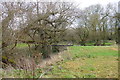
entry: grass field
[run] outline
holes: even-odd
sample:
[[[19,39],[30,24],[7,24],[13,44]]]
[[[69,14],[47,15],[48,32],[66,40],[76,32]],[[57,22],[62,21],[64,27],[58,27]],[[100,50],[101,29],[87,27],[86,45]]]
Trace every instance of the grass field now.
[[[47,73],[42,76],[44,78],[117,78],[118,76],[118,47],[116,46],[71,46],[73,47],[68,47],[68,50],[64,52],[64,55],[62,56],[64,60],[62,61],[57,62],[57,63],[52,65],[53,69]],[[27,72],[23,70],[13,70],[8,72],[4,71],[2,72],[4,73],[0,73],[3,77],[12,78],[12,77],[17,78],[33,78],[32,71]],[[47,70],[51,66],[48,66],[44,68],[40,68],[34,71],[35,73],[35,78],[39,78],[39,76]],[[21,44],[17,46],[20,47],[25,47],[26,45]]]
[[[72,46],[71,48],[70,46],[67,54],[70,54],[72,56],[71,59],[60,62],[53,66],[53,70],[44,76],[44,77],[57,78],[79,78],[77,77],[84,78],[97,78],[95,77],[100,78],[117,78],[118,76],[118,51],[117,46]]]

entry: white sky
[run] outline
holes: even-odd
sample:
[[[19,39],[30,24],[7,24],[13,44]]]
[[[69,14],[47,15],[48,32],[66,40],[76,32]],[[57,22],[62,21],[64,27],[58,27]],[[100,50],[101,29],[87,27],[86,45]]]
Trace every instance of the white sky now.
[[[74,2],[80,5],[80,8],[84,8],[89,6],[92,5],[96,4],[100,4],[104,6],[108,4],[109,3],[118,3],[120,0],[74,0]]]
[[[100,4],[104,6],[108,4],[109,3],[116,3],[120,1],[120,0],[0,0],[0,2],[19,2],[17,1],[22,2],[20,1],[25,2],[37,2],[35,1],[44,2],[49,2],[53,1],[54,3],[54,1],[61,2],[76,2],[74,3],[79,4],[80,9],[81,8],[89,7],[88,6],[96,4]]]

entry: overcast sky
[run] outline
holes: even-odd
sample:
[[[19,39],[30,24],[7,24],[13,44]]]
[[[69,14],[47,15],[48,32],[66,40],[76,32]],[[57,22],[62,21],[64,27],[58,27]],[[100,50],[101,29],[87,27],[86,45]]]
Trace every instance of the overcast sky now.
[[[87,7],[91,5],[98,4],[100,4],[104,6],[108,4],[109,3],[118,3],[120,0],[73,0],[77,3],[79,3],[81,8],[83,8]]]
[[[89,7],[88,6],[96,4],[100,4],[104,6],[108,4],[109,3],[118,3],[120,0],[0,0],[0,2],[7,2],[12,1],[13,2],[17,1],[18,3],[18,1],[31,2],[39,1],[42,2],[47,2],[51,1],[49,2],[53,1],[54,3],[54,1],[63,2],[74,2],[80,5],[78,6],[81,8]]]

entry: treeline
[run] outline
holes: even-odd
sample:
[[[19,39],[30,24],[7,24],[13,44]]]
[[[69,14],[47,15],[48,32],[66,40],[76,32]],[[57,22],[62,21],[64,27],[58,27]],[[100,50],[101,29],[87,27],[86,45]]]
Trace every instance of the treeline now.
[[[93,43],[93,45],[98,46],[102,45],[104,46],[106,42],[111,41],[109,40],[117,42],[115,43],[118,44],[118,32],[119,18],[118,18],[120,15],[116,12],[118,12],[117,10],[117,6],[115,5],[109,4],[105,7],[102,6],[98,4],[97,5],[93,5],[84,9],[85,10],[81,10],[77,13],[79,13],[79,16],[76,17],[76,24],[77,24],[76,26],[71,28],[66,31],[66,35],[67,34],[64,39],[65,40],[69,41],[73,44],[77,44],[84,45],[85,47],[86,43]]]
[[[51,54],[54,52],[59,52],[61,47],[55,46],[50,46],[52,45],[67,44],[71,43],[72,44],[76,43],[74,44],[86,45],[86,42],[94,42],[94,45],[105,45],[106,40],[115,40],[117,44],[118,42],[118,31],[119,15],[117,12],[117,6],[112,4],[109,4],[105,7],[104,7],[100,5],[99,4],[88,7],[83,10],[80,9],[76,7],[73,3],[59,2],[33,2],[29,3],[21,2],[4,2],[0,4],[0,5],[2,9],[1,21],[2,25],[2,52],[4,57],[3,62],[9,62],[8,58],[13,55],[17,53],[18,52],[13,52],[18,49],[16,48],[17,44],[23,43],[27,45],[31,55],[35,53],[37,54],[41,54],[45,58],[49,57],[49,54]]]

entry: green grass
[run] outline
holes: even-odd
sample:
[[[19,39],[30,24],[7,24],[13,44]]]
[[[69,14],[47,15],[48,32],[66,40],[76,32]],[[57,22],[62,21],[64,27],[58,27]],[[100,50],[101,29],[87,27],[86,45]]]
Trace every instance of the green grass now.
[[[95,44],[93,43],[86,43],[87,46],[93,46]]]
[[[118,67],[117,63],[118,51],[116,46],[112,47],[114,46],[71,46],[70,48],[69,46],[69,51],[68,51],[71,56],[72,56],[72,60],[67,60],[60,62],[58,63],[60,64],[56,64],[52,67],[54,67],[53,70],[43,77],[52,78],[50,77],[55,78],[79,78],[77,77],[82,78],[97,78],[97,77],[101,78],[105,78],[107,77],[112,78],[116,78],[118,75]],[[59,68],[60,66],[61,68],[61,69]]]
[[[24,43],[18,43],[17,45],[17,49],[18,48],[28,47],[28,45]]]
[[[16,48],[23,48],[28,47],[28,45],[24,43],[17,43]],[[16,45],[14,44],[7,46],[8,48],[12,48]]]
[[[105,45],[106,46],[114,45],[114,43],[112,42],[106,42]],[[87,42],[86,45],[89,46],[94,46],[95,43],[91,42],[92,43]]]
[[[105,45],[113,45],[113,43],[107,42],[109,43],[105,43]]]
[[[43,78],[117,78],[118,76],[118,51],[117,46],[72,46],[67,49],[69,50],[64,52],[65,56],[61,56],[64,58],[64,61],[57,62],[57,63],[53,65],[53,69],[44,75]],[[2,76],[6,77],[7,74],[7,77],[11,77],[11,76],[16,78],[31,78],[33,77],[31,71],[28,71],[26,74],[24,70],[16,70],[9,73],[8,72],[4,72],[3,71]],[[46,71],[49,67],[50,66],[48,66],[43,69],[39,69],[35,70],[35,78],[38,78],[40,76],[42,72]],[[18,46],[20,47],[24,47],[27,45],[23,44],[19,44]],[[71,59],[67,59],[68,55]]]
[[[106,46],[71,46],[70,49],[70,53],[74,56],[78,57],[82,57],[83,55],[83,57],[88,56],[86,57],[91,57],[94,56],[92,57],[97,56],[118,56],[118,51],[117,50],[113,50],[114,47]]]

